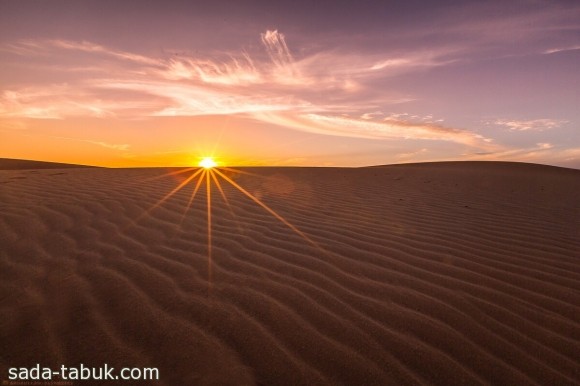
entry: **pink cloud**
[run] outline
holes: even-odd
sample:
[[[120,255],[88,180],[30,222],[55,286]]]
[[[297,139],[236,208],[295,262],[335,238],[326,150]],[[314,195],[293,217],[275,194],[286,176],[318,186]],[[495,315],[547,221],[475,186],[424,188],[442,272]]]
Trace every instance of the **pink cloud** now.
[[[526,131],[530,130],[535,131],[540,131],[558,128],[568,122],[564,120],[548,119],[522,120],[514,120],[500,119],[493,122],[497,125],[503,126],[515,131]]]
[[[20,55],[28,55],[31,48],[54,56],[57,62],[61,52],[77,51],[92,57],[114,59],[108,73],[92,72],[70,84],[51,84],[35,87],[17,88],[4,92],[0,98],[0,117],[23,117],[45,119],[61,119],[73,116],[85,116],[122,119],[147,116],[193,116],[223,114],[245,115],[254,119],[288,128],[329,135],[389,140],[406,139],[444,141],[477,147],[490,148],[490,140],[472,132],[438,125],[426,120],[409,117],[388,117],[380,119],[376,116],[376,107],[397,103],[405,103],[413,98],[393,98],[386,94],[369,98],[365,84],[392,71],[411,71],[419,67],[439,65],[446,62],[439,58],[445,53],[419,52],[405,58],[379,58],[375,56],[347,55],[332,51],[321,52],[296,59],[292,54],[284,35],[273,29],[261,34],[261,41],[269,59],[260,61],[245,51],[235,55],[225,55],[223,60],[190,56],[163,58],[155,58],[108,48],[95,43],[54,40],[20,43],[28,50],[15,50]],[[79,67],[74,58],[63,58],[62,69]],[[360,118],[353,118],[339,114],[349,113]],[[324,97],[319,96],[321,90],[325,91]]]

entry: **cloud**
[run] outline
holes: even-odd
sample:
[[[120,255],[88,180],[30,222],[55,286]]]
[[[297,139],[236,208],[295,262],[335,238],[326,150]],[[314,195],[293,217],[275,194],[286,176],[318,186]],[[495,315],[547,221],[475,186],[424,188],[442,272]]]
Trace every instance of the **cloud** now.
[[[387,59],[377,63],[373,64],[370,68],[372,70],[381,70],[388,67],[394,67],[403,66],[409,64],[409,60],[407,59],[399,58],[397,59]]]
[[[98,90],[72,86],[67,84],[57,84],[44,87],[24,88],[17,91],[6,91],[0,94],[0,117],[5,118],[59,119],[64,119],[70,117],[81,117],[110,118],[125,114],[132,110],[143,111],[152,101],[147,102],[141,98],[125,98],[121,103],[117,100],[107,99],[106,95],[99,95]]]
[[[115,50],[109,49],[103,46],[86,41],[78,42],[63,40],[50,40],[45,42],[55,47],[70,50],[82,51],[90,53],[100,53],[126,60],[149,65],[158,65],[161,63],[157,60],[136,54]]]
[[[129,150],[130,146],[129,144],[115,144],[102,141],[85,139],[67,137],[57,136],[49,136],[52,138],[61,139],[71,141],[84,142],[103,147],[110,149],[121,151],[125,151]]]
[[[93,144],[107,148],[121,151],[125,151],[129,150],[130,146],[129,144],[113,144],[105,142],[100,141],[96,141],[86,140],[83,142],[85,142]]]
[[[274,114],[262,113],[258,115],[258,119],[277,125],[320,134],[375,139],[395,139],[447,141],[472,146],[484,148],[492,148],[491,140],[482,136],[469,131],[426,123],[415,123],[403,120],[374,121],[365,119],[316,113],[296,114]]]
[[[580,168],[580,147],[566,148],[548,143],[537,143],[535,146],[529,147],[486,152],[482,153],[478,152],[462,154],[461,160],[491,160],[527,162],[547,164],[558,165],[564,165],[576,168]]]
[[[246,54],[240,59],[232,58],[231,63],[225,62],[217,63],[210,60],[183,59],[179,60],[175,59],[170,60],[167,66],[160,71],[162,77],[172,80],[196,80],[202,83],[222,85],[241,85],[260,84],[264,82],[263,76],[254,66],[252,59]]]
[[[92,42],[77,42],[61,40],[25,41],[9,47],[17,54],[31,56],[30,51],[53,56],[55,61],[61,60],[62,71],[79,67],[79,57],[96,63],[106,58],[107,72],[89,72],[64,84],[48,84],[5,91],[0,97],[0,117],[21,117],[43,119],[65,119],[69,117],[87,117],[126,119],[138,117],[224,115],[241,115],[260,121],[288,128],[328,135],[389,140],[400,139],[411,139],[456,142],[463,145],[490,148],[490,140],[466,130],[441,126],[429,116],[380,116],[379,109],[391,104],[412,101],[412,97],[391,95],[383,90],[379,93],[371,91],[373,82],[394,72],[398,73],[443,64],[445,52],[433,50],[389,58],[366,55],[343,54],[336,51],[324,51],[295,58],[287,44],[285,36],[276,30],[268,30],[260,35],[263,50],[267,53],[267,57],[243,51],[237,54],[227,53],[206,57],[186,55],[156,58],[109,48]],[[36,65],[42,66],[45,60]]]
[[[162,98],[164,102],[159,103],[156,110],[147,112],[148,116],[185,116],[247,114],[263,111],[283,111],[307,108],[309,104],[292,98],[280,95],[254,95],[242,93],[237,94],[200,86],[196,86],[177,83],[169,83],[161,81],[146,81],[134,82],[106,80],[100,83],[95,83],[94,86],[104,89],[111,90],[115,89],[145,93]]]
[[[575,46],[564,47],[548,49],[543,52],[545,54],[552,54],[562,52],[571,51],[580,50],[580,45],[573,45]]]
[[[376,112],[371,112],[363,113],[360,117],[360,119],[369,120],[371,120],[375,118],[376,117],[383,115],[384,114],[380,111],[374,111]]]
[[[9,90],[3,92],[0,98],[0,116],[5,117],[21,117],[34,118],[55,119],[59,117],[55,109],[47,104],[38,103],[39,99],[48,99],[56,94],[60,93],[56,90],[49,92],[43,92],[37,89],[33,90],[27,90],[26,89],[19,91],[13,91]]]
[[[384,118],[385,121],[412,121],[416,122],[418,121],[431,124],[440,125],[445,119],[435,119],[432,114],[422,116],[414,114],[406,113],[391,113]]]
[[[549,143],[537,143],[536,145],[541,149],[550,149],[554,147],[555,146]]]
[[[558,128],[565,124],[569,122],[565,120],[546,119],[524,120],[513,120],[499,119],[494,122],[495,125],[503,126],[515,131],[526,131],[530,130],[535,131],[540,131]]]
[[[78,69],[79,53],[87,55],[93,68],[106,67],[106,72],[78,73],[86,76],[66,85],[51,84],[24,89],[11,89],[0,98],[0,116],[18,116],[43,119],[56,119],[72,116],[112,116],[122,117],[127,113],[144,116],[251,113],[256,111],[287,110],[295,108],[321,111],[367,109],[377,105],[408,102],[414,98],[387,95],[386,91],[374,96],[363,83],[373,81],[379,75],[369,69],[377,58],[330,52],[321,52],[295,60],[288,47],[284,35],[274,29],[261,34],[261,40],[270,60],[258,60],[248,53],[222,55],[222,59],[187,56],[164,58],[154,58],[114,49],[86,41],[76,42],[61,40],[21,41],[20,45],[25,51],[17,50],[18,55],[27,55],[31,51],[52,56],[51,70],[70,73],[69,69]],[[135,92],[151,100],[140,112],[138,102],[121,98],[118,94],[106,96],[105,89]],[[38,94],[37,97],[25,98],[23,94]],[[67,52],[77,52],[72,58],[67,56]],[[46,68],[46,59],[38,67]]]
[[[396,155],[397,158],[400,159],[415,159],[417,156],[425,154],[429,151],[428,150],[427,148],[423,148],[416,151],[405,153],[401,153]]]
[[[294,64],[294,60],[285,41],[284,35],[275,30],[271,31],[269,30],[261,34],[261,41],[265,46],[272,61],[277,68],[278,71],[284,72],[284,75],[291,76],[295,74]]]

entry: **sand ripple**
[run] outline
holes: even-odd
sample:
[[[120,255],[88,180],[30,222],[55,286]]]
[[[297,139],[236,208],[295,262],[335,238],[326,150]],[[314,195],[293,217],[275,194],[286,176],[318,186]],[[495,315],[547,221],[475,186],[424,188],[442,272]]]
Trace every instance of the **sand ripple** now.
[[[0,171],[0,379],[5,379],[9,366],[111,365],[117,367],[159,367],[163,385],[367,385],[442,384],[571,385],[580,383],[580,234],[580,171],[534,165],[502,163],[441,163],[354,169],[268,168],[248,170],[258,174],[237,176],[235,180],[314,240],[318,249],[229,185],[224,187],[231,209],[223,201],[216,188],[212,194],[212,283],[208,284],[206,195],[202,188],[188,215],[182,216],[192,187],[185,188],[145,217],[144,213],[179,182],[175,176],[153,179],[166,171],[158,169],[110,170],[105,169],[11,170]]]

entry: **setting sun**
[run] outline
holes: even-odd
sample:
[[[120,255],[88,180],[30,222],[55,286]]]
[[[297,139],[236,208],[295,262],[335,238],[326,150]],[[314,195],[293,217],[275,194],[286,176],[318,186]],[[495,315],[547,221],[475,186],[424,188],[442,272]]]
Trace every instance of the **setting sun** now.
[[[217,166],[217,164],[213,158],[211,157],[205,157],[199,162],[199,166],[205,168],[205,169],[209,169],[213,168]]]

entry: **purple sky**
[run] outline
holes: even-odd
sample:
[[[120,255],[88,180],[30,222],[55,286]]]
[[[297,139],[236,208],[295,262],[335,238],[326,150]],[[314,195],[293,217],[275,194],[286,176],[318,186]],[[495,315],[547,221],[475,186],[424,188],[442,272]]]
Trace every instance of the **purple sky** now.
[[[24,158],[118,166],[185,165],[211,153],[228,164],[351,166],[438,160],[507,160],[533,162],[580,168],[580,1],[438,1],[373,2],[355,1],[229,1],[0,1],[0,157]]]

